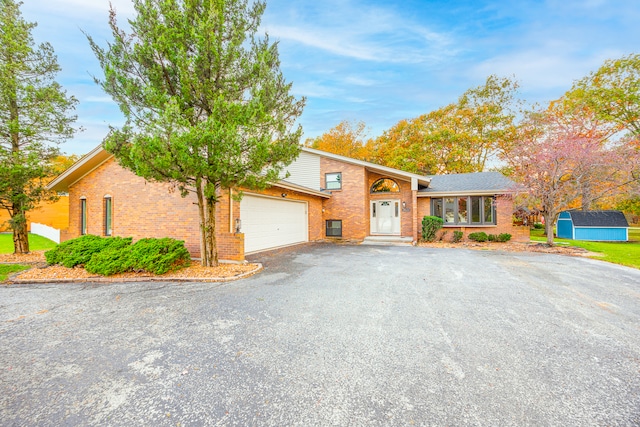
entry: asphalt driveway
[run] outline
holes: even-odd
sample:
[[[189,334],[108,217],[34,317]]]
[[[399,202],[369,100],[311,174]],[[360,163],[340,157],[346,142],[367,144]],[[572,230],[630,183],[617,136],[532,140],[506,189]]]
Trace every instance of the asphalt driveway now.
[[[110,425],[186,426],[197,425],[357,425],[640,425],[640,271],[592,260],[554,255],[403,247],[312,245],[257,256],[266,269],[250,279],[222,284],[172,283],[17,285],[0,287],[0,425]]]

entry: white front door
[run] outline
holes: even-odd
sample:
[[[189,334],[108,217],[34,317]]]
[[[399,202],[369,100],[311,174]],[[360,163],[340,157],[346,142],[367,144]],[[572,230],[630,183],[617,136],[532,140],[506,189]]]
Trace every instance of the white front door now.
[[[400,234],[400,212],[401,212],[399,200],[377,200],[375,201],[371,201],[370,216],[370,228],[371,234]]]

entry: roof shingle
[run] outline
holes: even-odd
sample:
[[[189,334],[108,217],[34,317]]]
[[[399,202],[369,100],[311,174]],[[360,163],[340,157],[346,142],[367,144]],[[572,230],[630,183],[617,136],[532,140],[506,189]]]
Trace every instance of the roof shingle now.
[[[625,216],[621,211],[613,211],[568,211],[575,226],[592,227],[627,227],[629,226]]]
[[[478,173],[473,173],[438,175],[431,176],[431,182],[428,188],[424,188],[419,191],[421,193],[440,193],[445,192],[455,194],[455,193],[476,192],[499,193],[512,192],[518,189],[517,184],[499,172],[480,172]]]

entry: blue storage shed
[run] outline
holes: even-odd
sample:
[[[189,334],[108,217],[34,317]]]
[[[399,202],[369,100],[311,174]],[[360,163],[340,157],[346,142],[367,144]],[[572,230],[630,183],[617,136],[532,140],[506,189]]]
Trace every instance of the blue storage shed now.
[[[557,223],[557,237],[562,238],[578,240],[603,241],[628,241],[628,223],[623,213],[619,211],[564,211],[560,213]]]

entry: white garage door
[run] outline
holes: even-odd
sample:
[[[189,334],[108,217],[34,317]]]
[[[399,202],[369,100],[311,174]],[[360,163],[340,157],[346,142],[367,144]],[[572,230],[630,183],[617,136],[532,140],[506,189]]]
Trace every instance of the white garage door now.
[[[251,252],[308,241],[307,210],[307,203],[245,194],[241,202],[241,227],[245,237],[245,252]]]

